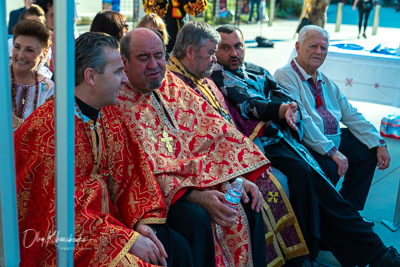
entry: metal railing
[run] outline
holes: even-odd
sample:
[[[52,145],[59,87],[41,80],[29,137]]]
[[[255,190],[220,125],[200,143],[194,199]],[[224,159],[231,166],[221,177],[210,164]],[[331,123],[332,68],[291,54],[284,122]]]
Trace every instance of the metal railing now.
[[[0,242],[0,266],[19,266],[19,244],[18,233],[15,177],[14,154],[14,150],[12,134],[13,133],[11,115],[11,91],[5,89],[10,87],[8,50],[6,45],[2,45],[0,51],[0,87],[3,88],[0,92],[0,121],[2,125],[2,129],[0,132],[0,146],[2,150],[0,154]],[[6,5],[5,0],[0,0],[0,18],[2,18],[0,25],[0,43],[7,44],[8,30],[6,20]]]
[[[67,241],[69,237],[74,238],[74,168],[74,137],[75,133],[74,112],[75,61],[75,44],[73,30],[74,6],[74,0],[66,0],[62,1],[54,1],[55,21],[55,46],[54,56],[56,85],[55,90],[55,188],[56,228],[57,233],[60,238],[57,242],[57,266],[62,267],[73,266],[73,253],[74,245],[73,241]]]
[[[57,243],[57,265],[61,267],[68,266],[73,266],[73,252],[74,244],[70,242],[62,242],[63,238],[74,237],[74,106],[73,102],[74,96],[74,41],[73,34],[74,0],[67,0],[63,1],[54,1],[55,13],[55,66],[56,70],[55,77],[57,81],[56,92],[56,169],[56,229],[59,239]],[[0,119],[3,128],[0,132],[0,146],[3,150],[0,154],[0,232],[0,266],[19,266],[19,246],[16,197],[14,154],[11,119],[11,92],[4,88],[10,88],[8,51],[6,45],[2,45],[0,52],[0,81],[2,90],[0,90]],[[7,25],[5,12],[6,8],[5,0],[0,0],[0,16],[2,20],[0,24],[0,35],[3,44],[7,44]]]
[[[382,220],[382,223],[386,226],[392,231],[394,232],[398,230],[400,227],[400,176],[399,178],[399,185],[397,194],[397,198],[395,208],[394,217],[393,222],[385,220]]]

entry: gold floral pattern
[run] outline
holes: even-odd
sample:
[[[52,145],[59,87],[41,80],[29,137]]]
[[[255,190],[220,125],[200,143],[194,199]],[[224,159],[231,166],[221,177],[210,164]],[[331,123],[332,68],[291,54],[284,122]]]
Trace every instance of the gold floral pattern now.
[[[98,164],[99,172],[96,177],[91,176],[94,166],[93,157],[90,150],[88,138],[83,129],[83,123],[76,117],[75,124],[75,221],[74,266],[128,266],[124,263],[130,262],[130,266],[152,266],[129,254],[129,250],[139,235],[132,228],[139,223],[166,223],[166,210],[159,188],[142,148],[129,126],[117,110],[111,106],[102,109],[102,121],[105,125],[110,154],[111,172],[117,197],[115,203],[111,202],[108,192],[104,193],[108,179],[101,174],[108,173],[106,146],[99,147],[102,151]],[[14,138],[17,185],[18,219],[20,238],[21,266],[56,266],[56,256],[57,234],[55,230],[55,215],[54,136],[54,100],[50,100],[34,111],[31,115],[14,133]],[[105,145],[104,132],[99,135]],[[108,207],[104,210],[104,200]]]
[[[174,129],[166,127],[167,123],[161,121],[170,119],[161,115],[152,104],[151,95],[142,93],[138,90],[125,85],[119,92],[119,107],[142,144],[161,189],[167,208],[175,202],[185,191],[189,187],[204,189],[214,187],[223,192],[227,182],[233,178],[243,175],[248,179],[253,181],[269,167],[269,162],[258,148],[247,138],[240,133],[219,114],[201,97],[195,93],[171,72],[168,70],[160,88],[153,92],[157,95],[161,105],[169,116]],[[213,223],[215,231],[221,230],[221,235],[216,234],[216,262],[224,262],[223,255],[227,256],[233,262],[244,262],[243,266],[252,266],[250,246],[247,236],[249,232],[246,217],[244,213],[239,216],[237,225],[224,229],[220,229]],[[173,152],[169,152],[165,145],[161,141],[163,129],[173,138]],[[241,255],[245,250],[245,256]],[[152,131],[147,131],[148,127]]]

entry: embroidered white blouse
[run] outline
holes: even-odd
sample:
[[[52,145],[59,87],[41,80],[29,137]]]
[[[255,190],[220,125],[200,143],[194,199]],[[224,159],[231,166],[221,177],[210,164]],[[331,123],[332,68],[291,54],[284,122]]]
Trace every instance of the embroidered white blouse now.
[[[36,83],[29,85],[23,85],[15,82],[16,90],[16,97],[17,111],[12,110],[16,116],[21,118],[25,120],[33,111],[36,87]],[[39,85],[38,99],[36,109],[47,100],[46,99],[54,94],[54,83],[49,79],[45,77],[38,81]],[[22,105],[22,99],[25,99],[24,103],[26,104]]]

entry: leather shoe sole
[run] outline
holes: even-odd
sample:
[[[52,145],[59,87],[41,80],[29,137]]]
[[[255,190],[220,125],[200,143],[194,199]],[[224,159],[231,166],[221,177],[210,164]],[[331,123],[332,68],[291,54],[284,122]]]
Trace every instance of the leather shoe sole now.
[[[369,265],[369,267],[399,267],[400,265],[400,255],[397,251],[393,246],[390,246],[383,254],[383,255],[373,260]]]
[[[367,219],[363,217],[363,221],[369,226],[371,227],[375,226],[375,223],[371,220],[367,220]]]

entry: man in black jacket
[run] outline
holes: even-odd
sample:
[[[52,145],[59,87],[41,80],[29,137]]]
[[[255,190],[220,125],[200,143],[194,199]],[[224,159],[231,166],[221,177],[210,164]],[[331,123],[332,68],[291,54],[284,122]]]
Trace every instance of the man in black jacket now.
[[[363,220],[356,209],[339,194],[306,148],[299,143],[302,137],[302,130],[301,115],[297,110],[297,104],[292,100],[291,96],[280,87],[266,69],[244,61],[245,50],[243,36],[239,29],[231,25],[225,25],[217,28],[222,40],[218,46],[217,57],[217,63],[211,77],[227,99],[239,112],[243,118],[269,122],[271,124],[259,132],[265,150],[265,154],[274,166],[284,173],[288,179],[290,200],[298,220],[310,253],[308,261],[309,266],[319,266],[314,261],[318,254],[321,243],[328,248],[343,266],[396,266],[400,266],[400,256],[393,247],[387,248],[380,239]],[[286,266],[302,266],[299,262],[289,261]]]

